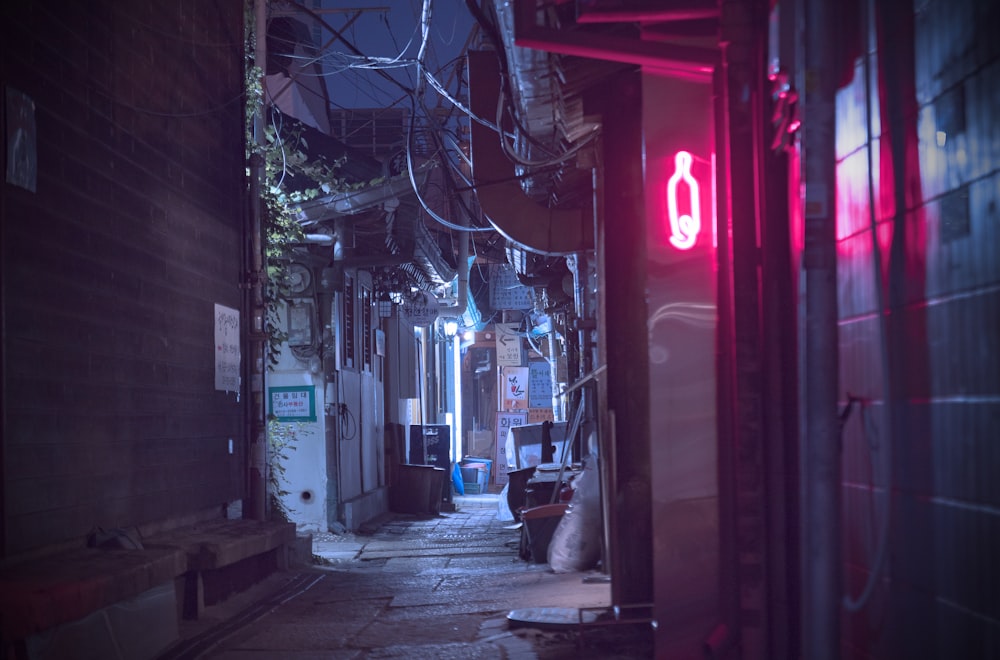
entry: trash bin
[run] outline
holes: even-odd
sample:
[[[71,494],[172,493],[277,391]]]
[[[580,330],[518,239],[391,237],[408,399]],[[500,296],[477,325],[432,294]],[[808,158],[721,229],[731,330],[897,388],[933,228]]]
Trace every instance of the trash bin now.
[[[437,511],[440,511],[441,490],[442,486],[441,481],[435,481],[435,470],[443,474],[442,469],[426,465],[400,464],[397,471],[396,483],[391,487],[390,506],[392,510],[401,513],[427,513],[431,511],[431,505],[432,495],[437,501]],[[436,490],[431,489],[436,483]]]
[[[443,491],[447,487],[450,494],[450,478],[446,483],[447,472],[445,469],[431,466],[425,466],[430,468],[428,493],[427,502],[427,512],[431,514],[440,514],[441,510],[442,501],[444,501]]]
[[[447,425],[410,425],[409,462],[415,465],[428,465],[450,470],[452,464],[450,456],[451,442],[451,427]],[[452,502],[452,488],[450,479],[440,482],[442,501]],[[440,510],[439,502],[435,507]]]
[[[463,462],[460,467],[461,474],[464,487],[466,494],[478,494],[485,493],[487,480],[486,467],[485,463],[465,463]]]
[[[461,460],[462,467],[469,467],[473,464],[480,466],[484,473],[480,477],[484,479],[483,483],[484,487],[483,492],[486,492],[485,488],[490,482],[493,461],[491,459],[469,455],[465,457]]]
[[[568,503],[555,503],[553,504],[545,504],[523,510],[522,517],[524,524],[522,528],[525,532],[527,544],[531,559],[535,563],[548,563],[548,547],[556,528],[568,508]]]
[[[526,490],[528,480],[534,475],[535,467],[527,467],[508,472],[508,484],[507,503],[516,521],[521,521],[521,510],[526,507]]]

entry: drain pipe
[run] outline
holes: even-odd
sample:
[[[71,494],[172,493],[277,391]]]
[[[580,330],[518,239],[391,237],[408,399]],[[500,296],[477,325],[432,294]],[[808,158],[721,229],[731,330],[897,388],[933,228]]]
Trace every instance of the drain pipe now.
[[[455,302],[446,304],[440,303],[439,313],[442,318],[460,318],[466,311],[468,306],[469,264],[469,236],[464,232],[459,232],[460,240],[458,251],[457,290],[457,297]]]
[[[467,231],[456,232],[459,242],[458,250],[457,277],[457,297],[454,303],[440,303],[438,315],[442,318],[451,318],[458,319],[464,315],[468,307],[468,289],[470,269],[469,264],[469,236]],[[451,443],[453,460],[460,460],[462,451],[461,387],[459,376],[461,359],[458,347],[460,339],[456,336],[451,338],[453,355],[456,366],[456,374],[443,374],[438,377],[454,381],[454,387],[457,394],[454,401],[456,407],[455,412],[454,433]],[[441,410],[445,403],[443,398],[437,402],[437,409]],[[462,226],[468,226],[466,215],[462,214],[463,219]],[[438,360],[434,363],[439,366],[443,362]],[[436,340],[435,350],[439,349]]]
[[[841,466],[838,406],[838,319],[835,192],[835,112],[834,31],[829,27],[836,24],[835,4],[824,0],[804,0],[804,79],[799,87],[804,91],[802,135],[805,196],[803,268],[806,282],[804,330],[804,420],[802,438],[803,469],[803,603],[802,657],[812,660],[836,660],[840,655],[841,574],[840,497]]]
[[[440,304],[439,313],[443,318],[459,318],[467,311],[469,280],[470,273],[469,258],[470,225],[468,213],[459,211],[458,215],[459,219],[458,225],[461,230],[455,230],[455,234],[459,237],[458,253],[456,273],[457,281],[457,298],[454,303]],[[471,181],[471,163],[466,160],[461,163],[461,175],[467,181]],[[471,191],[466,191],[462,193],[464,202],[467,208],[472,196]],[[449,211],[455,208],[454,203],[449,205]],[[461,149],[457,150],[461,153]]]
[[[459,237],[457,273],[457,297],[454,303],[441,303],[439,309],[439,315],[444,318],[459,318],[467,311],[470,268],[469,263],[469,236],[467,231],[456,232]],[[466,215],[462,214],[463,221],[461,226],[468,227],[468,221]]]

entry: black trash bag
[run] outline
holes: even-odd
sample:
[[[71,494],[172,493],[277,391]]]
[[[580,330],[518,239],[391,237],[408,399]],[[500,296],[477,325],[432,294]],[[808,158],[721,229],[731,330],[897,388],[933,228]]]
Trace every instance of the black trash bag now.
[[[142,550],[144,548],[137,530],[128,530],[120,528],[115,528],[106,530],[98,526],[91,530],[87,536],[87,547],[106,549],[115,549]]]

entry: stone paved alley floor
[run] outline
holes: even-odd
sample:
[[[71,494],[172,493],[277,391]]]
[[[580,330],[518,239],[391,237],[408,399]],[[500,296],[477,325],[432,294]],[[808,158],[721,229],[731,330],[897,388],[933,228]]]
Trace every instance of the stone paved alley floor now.
[[[314,564],[277,573],[249,591],[209,609],[198,622],[182,622],[182,640],[161,656],[161,660],[212,658],[218,660],[428,658],[467,660],[479,659],[646,658],[653,654],[648,624],[595,625],[582,628],[564,625],[546,629],[510,626],[508,613],[538,607],[546,614],[580,613],[580,608],[605,608],[609,602],[609,586],[600,572],[555,574],[546,564],[527,563],[518,557],[520,531],[509,529],[511,522],[498,520],[496,496],[456,497],[456,511],[429,517],[391,514],[367,534],[315,535],[313,542]]]

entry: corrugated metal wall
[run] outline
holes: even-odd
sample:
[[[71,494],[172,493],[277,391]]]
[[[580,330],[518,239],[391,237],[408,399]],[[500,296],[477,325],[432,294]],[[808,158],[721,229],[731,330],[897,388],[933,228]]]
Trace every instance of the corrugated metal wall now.
[[[3,267],[3,521],[6,541],[0,555],[12,555],[60,542],[81,543],[92,526],[126,526],[192,514],[241,497],[244,491],[243,407],[235,394],[215,390],[214,304],[241,308],[243,188],[243,5],[237,0],[108,2],[54,2],[5,5],[0,18],[0,82],[33,98],[37,140],[37,190],[4,184],[0,197]]]
[[[845,615],[845,658],[1000,658],[1000,481],[1000,214],[1000,42],[994,32],[1000,20],[997,4],[970,0],[929,0],[913,3],[880,3],[873,32],[868,86],[864,58],[858,60],[853,81],[838,95],[838,232],[840,308],[841,391],[859,398],[844,428],[844,499],[845,569],[851,597],[859,598],[874,571],[876,585],[858,613]],[[877,273],[871,226],[877,222],[882,272]],[[868,160],[873,163],[873,205],[869,203]],[[878,285],[882,286],[885,314],[878,314]],[[866,129],[866,107],[871,107],[871,140]]]

